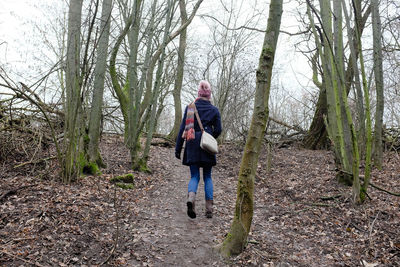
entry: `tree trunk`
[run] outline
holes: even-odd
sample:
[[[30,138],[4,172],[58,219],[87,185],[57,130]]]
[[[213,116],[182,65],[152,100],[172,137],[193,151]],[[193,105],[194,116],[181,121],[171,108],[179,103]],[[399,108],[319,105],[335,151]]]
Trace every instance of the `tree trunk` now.
[[[116,68],[116,60],[119,48],[122,42],[129,30],[131,25],[134,20],[135,15],[133,12],[128,19],[125,27],[118,38],[113,50],[110,61],[110,74],[112,79],[113,87],[120,103],[122,113],[124,117],[125,135],[126,142],[129,146],[133,167],[138,160],[138,153],[140,149],[138,145],[139,137],[144,125],[150,117],[152,111],[148,110],[154,96],[153,87],[153,73],[158,60],[162,53],[164,47],[175,38],[190,24],[203,0],[198,0],[193,9],[192,13],[185,24],[181,25],[176,31],[169,35],[166,42],[161,44],[153,51],[151,42],[146,43],[147,49],[140,80],[138,80],[137,74],[137,70],[131,71],[127,78],[128,82],[123,88],[119,83]],[[147,40],[151,40],[155,30],[153,26],[155,23],[150,22],[149,31]],[[156,1],[152,2],[152,14],[156,15]],[[137,90],[127,92],[132,85]],[[132,40],[133,35],[130,35],[130,39]],[[136,42],[130,41],[131,45]],[[147,89],[143,95],[144,88]],[[150,21],[154,21],[153,16]],[[136,83],[132,80],[136,79]],[[133,105],[131,100],[134,100]],[[140,2],[142,0],[135,0]]]
[[[381,26],[379,10],[379,1],[375,0],[371,0],[372,12],[373,39],[373,51],[374,67],[375,83],[377,99],[377,104],[375,117],[374,138],[374,163],[377,168],[382,168],[383,150],[382,134],[383,130],[383,123],[384,101],[384,89],[383,78],[382,55],[382,47],[381,40],[382,36],[381,31]]]
[[[161,56],[159,57],[157,69],[154,85],[153,94],[151,104],[151,108],[149,128],[147,133],[145,149],[144,148],[142,159],[140,162],[135,162],[135,170],[138,166],[142,169],[148,170],[147,164],[150,148],[152,138],[155,127],[159,95],[161,86],[161,81],[165,58],[166,54],[165,51],[168,40],[169,32],[173,16],[173,6],[174,0],[168,0],[167,10],[166,23],[165,22],[164,34],[162,42],[161,52]]]
[[[138,112],[135,99],[142,96],[138,96],[138,72],[137,57],[139,45],[138,39],[139,39],[140,22],[141,12],[140,10],[142,1],[140,0],[135,0],[133,4],[133,8],[134,20],[131,30],[129,34],[129,41],[130,45],[129,49],[128,72],[127,76],[128,92],[128,131],[125,135],[126,139],[125,142],[130,151],[131,158],[131,162],[134,162],[138,148],[137,143],[135,138],[137,130],[138,125],[136,113]]]
[[[318,60],[319,54],[317,49],[317,51],[311,60],[313,75],[313,81],[314,85],[318,87],[320,91],[313,119],[309,129],[306,135],[303,140],[303,144],[305,148],[314,150],[325,149],[329,148],[329,140],[325,126],[324,118],[327,113],[327,101],[326,90],[324,82],[319,82],[318,77]]]
[[[304,146],[309,149],[324,149],[329,147],[329,140],[324,121],[324,117],[327,116],[327,106],[326,99],[324,102],[322,94],[326,96],[326,90],[324,82],[321,85],[317,80],[317,68],[313,66],[313,81],[316,86],[320,88],[320,93],[317,104],[312,123],[311,122],[310,128],[303,142]],[[359,144],[363,145],[365,142],[365,138],[364,113],[363,98],[360,85],[357,87],[357,109],[359,113],[358,116],[359,125],[358,130],[360,138],[359,139]],[[358,51],[356,48],[356,53],[350,56],[345,74],[345,87],[348,95],[353,83],[353,77],[357,78],[358,73],[355,73],[354,69],[353,60],[357,61],[358,57]],[[366,10],[363,16],[361,16],[361,11],[356,16],[357,26],[361,35],[364,29],[371,10],[370,5]],[[352,36],[353,47],[357,47],[357,41],[355,30],[351,30],[352,34],[347,36]],[[360,5],[359,0],[355,0],[356,6]],[[356,81],[356,87],[357,85],[357,79]]]
[[[175,113],[174,125],[171,131],[168,136],[171,140],[176,140],[182,118],[181,95],[182,86],[183,80],[184,69],[185,57],[186,45],[187,33],[187,29],[185,28],[180,35],[178,53],[178,59],[177,72],[174,87],[173,94]],[[181,22],[182,26],[187,20],[187,16],[185,0],[179,0]]]
[[[359,15],[356,15],[359,13],[358,8],[360,8],[360,3],[357,1],[354,9],[356,21],[355,31],[355,36],[353,42],[350,42],[350,47],[351,57],[354,72],[357,90],[358,91],[361,91],[361,86],[359,77],[359,73],[357,61],[355,59],[357,58],[356,54],[359,55],[362,79],[362,84],[364,95],[364,100],[360,102],[365,102],[365,111],[366,125],[364,125],[364,121],[359,122],[364,129],[364,136],[362,132],[359,132],[359,144],[360,140],[364,140],[365,154],[365,181],[362,187],[360,187],[360,183],[358,177],[353,177],[353,196],[356,201],[362,202],[365,200],[366,192],[370,175],[371,163],[371,152],[372,142],[371,125],[370,106],[369,93],[365,71],[363,55],[361,45],[360,32],[358,20]],[[346,19],[346,24],[349,37],[351,30],[350,27],[350,19],[346,9],[346,5],[343,0],[342,0],[344,12]],[[358,97],[362,97],[362,93],[357,91]],[[364,109],[364,105],[362,103],[361,107]],[[355,45],[357,45],[357,49],[355,49]]]
[[[80,38],[81,28],[81,20],[82,4],[83,0],[71,0],[69,8],[68,27],[68,37],[66,63],[66,105],[65,128],[64,141],[65,139],[65,156],[63,164],[63,182],[68,183],[75,181],[79,177],[81,168],[79,160],[81,149],[80,145],[81,109],[81,98],[80,69],[80,50],[81,42]]]
[[[326,94],[326,90],[323,86],[320,91],[317,104],[316,103],[316,108],[312,122],[306,136],[303,141],[303,145],[308,149],[316,150],[325,149],[329,148],[329,140],[326,129],[325,130],[324,116],[326,116],[327,112]]]
[[[125,86],[121,86],[119,82],[118,75],[116,67],[116,60],[120,46],[128,33],[131,26],[133,22],[135,13],[134,15],[133,11],[127,20],[125,26],[118,37],[116,41],[112,50],[110,58],[109,69],[112,85],[114,90],[116,94],[120,105],[120,109],[123,116],[124,124],[125,136],[128,131],[128,99]]]
[[[259,66],[256,76],[256,92],[254,106],[254,111],[241,163],[239,174],[237,190],[237,197],[234,216],[230,231],[225,239],[218,249],[223,257],[229,257],[232,255],[236,255],[242,252],[246,244],[252,221],[254,202],[253,204],[254,180],[261,146],[265,132],[269,113],[268,104],[270,89],[273,64],[280,27],[282,12],[282,0],[271,0],[270,5],[268,23],[262,50],[259,61]]]
[[[348,116],[345,115],[347,111],[347,106],[346,105],[348,93],[346,90],[345,75],[344,67],[344,63],[343,30],[343,19],[341,1],[333,1],[334,23],[334,37],[333,41],[334,45],[334,52],[335,58],[334,60],[338,78],[337,87],[339,95],[339,99],[341,111],[340,112],[342,119],[343,135],[345,147],[345,152],[349,161],[350,165],[353,161],[353,149],[351,137],[351,124],[349,120]]]
[[[100,31],[100,35],[97,54],[97,60],[94,72],[94,87],[92,99],[92,104],[90,114],[88,134],[89,135],[88,156],[89,164],[96,164],[97,166],[104,167],[104,164],[101,157],[99,149],[100,127],[101,123],[103,99],[104,85],[108,52],[108,47],[110,30],[110,26],[112,6],[112,0],[103,0],[101,20]]]
[[[145,112],[150,104],[152,97],[152,93],[153,75],[147,75],[146,83],[145,88],[146,86],[146,89],[143,100],[141,104],[141,112],[140,117]],[[170,34],[167,43],[164,45],[166,45],[171,41],[181,34],[183,30],[184,30],[189,26],[193,19],[203,0],[198,0],[195,5],[191,14],[185,23],[179,27],[176,31]],[[162,52],[162,48],[163,44],[160,44],[157,48],[149,63],[148,70],[148,74],[153,73],[158,60]]]

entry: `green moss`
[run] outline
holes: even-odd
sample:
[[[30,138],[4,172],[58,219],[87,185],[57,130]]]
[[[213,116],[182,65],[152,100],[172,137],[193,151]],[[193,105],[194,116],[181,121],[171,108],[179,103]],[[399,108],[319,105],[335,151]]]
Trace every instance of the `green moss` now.
[[[94,162],[90,162],[92,163],[87,163],[85,167],[84,165],[82,172],[85,174],[90,175],[101,175],[101,172],[98,165]]]
[[[268,54],[272,54],[274,52],[273,47],[269,46],[264,46],[263,49],[262,53],[264,56]]]
[[[150,168],[148,168],[146,161],[145,162],[142,158],[141,160],[138,160],[140,161],[136,163],[133,167],[134,170],[139,171],[145,173],[151,174],[152,172]]]
[[[134,187],[134,184],[130,183],[115,183],[116,186],[126,190],[131,189],[135,188]]]
[[[88,162],[83,152],[82,151],[79,155],[79,160],[80,174],[85,173],[83,172],[85,168],[88,164]]]
[[[367,195],[366,190],[363,186],[360,190],[360,200],[362,204],[365,200]]]
[[[114,177],[110,179],[110,182],[113,183],[129,183],[133,184],[134,182],[134,178],[133,174],[129,173],[130,174],[127,174],[119,176]]]
[[[98,150],[97,155],[96,163],[99,168],[106,168],[107,166],[103,160],[99,151]]]
[[[111,178],[110,181],[111,183],[116,184],[114,185],[123,189],[133,189],[134,187],[134,178],[133,174],[129,173],[129,174],[122,175]]]
[[[85,145],[89,143],[90,139],[88,134],[84,134],[86,135],[83,135],[83,140]]]
[[[99,167],[97,163],[95,162],[89,162],[83,152],[81,154],[80,152],[79,158],[80,174],[91,175],[101,175],[101,172]]]
[[[125,84],[124,85],[122,89],[124,93],[128,93],[129,85],[129,80],[127,79]]]

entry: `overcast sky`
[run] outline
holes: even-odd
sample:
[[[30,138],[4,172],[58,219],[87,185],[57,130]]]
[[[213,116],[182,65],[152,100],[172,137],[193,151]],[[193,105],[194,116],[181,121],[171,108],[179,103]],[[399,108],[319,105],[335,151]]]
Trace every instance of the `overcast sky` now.
[[[35,54],[40,45],[33,42],[31,37],[33,33],[32,25],[28,21],[34,21],[40,24],[44,24],[51,18],[47,15],[45,10],[40,10],[35,4],[36,1],[28,0],[0,0],[0,63],[3,67],[6,63],[13,68],[29,68],[32,60],[32,55]],[[280,83],[289,90],[297,92],[302,90],[303,86],[307,86],[310,75],[310,71],[304,57],[300,54],[295,52],[293,44],[294,40],[286,35],[282,33],[280,36],[278,53],[276,59],[276,67],[280,69]],[[282,30],[294,32],[297,30],[296,21],[292,12],[296,7],[294,1],[285,1],[284,6],[284,12],[282,22]],[[251,5],[257,4],[259,8],[265,15],[261,20],[261,24],[258,28],[262,29],[265,28],[268,15],[268,5],[269,1],[254,1],[248,0],[242,8],[244,14],[252,9]],[[189,32],[196,35],[200,28],[204,35],[207,35],[208,28],[205,24],[205,20],[197,17],[194,22],[190,27]],[[216,0],[204,0],[198,14],[206,14],[215,12]],[[41,0],[40,3],[48,3],[56,8],[60,8],[65,4],[65,0]],[[263,37],[262,32],[260,35],[260,50]]]

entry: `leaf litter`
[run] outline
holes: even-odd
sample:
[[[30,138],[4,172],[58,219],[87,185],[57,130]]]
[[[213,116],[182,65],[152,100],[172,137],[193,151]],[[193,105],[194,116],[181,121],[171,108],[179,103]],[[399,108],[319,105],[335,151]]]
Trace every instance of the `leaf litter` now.
[[[294,147],[273,149],[270,170],[266,148],[262,151],[255,180],[254,213],[252,226],[247,245],[243,253],[229,260],[223,260],[214,252],[213,247],[222,242],[229,230],[233,215],[236,198],[236,186],[242,151],[242,145],[224,144],[218,157],[218,164],[213,170],[214,192],[214,217],[210,219],[205,218],[203,182],[199,186],[196,205],[197,218],[193,220],[187,217],[185,204],[189,169],[174,158],[173,148],[152,146],[149,165],[151,174],[130,171],[129,153],[120,137],[109,137],[102,139],[101,150],[108,168],[102,169],[102,176],[87,176],[72,185],[65,185],[57,181],[57,163],[50,162],[43,171],[32,171],[28,165],[17,169],[11,167],[20,163],[11,158],[9,164],[2,164],[0,194],[0,266],[251,266],[400,266],[400,198],[369,187],[369,198],[364,205],[354,206],[351,201],[351,188],[339,184],[336,180],[332,153],[325,151],[312,151]],[[372,182],[394,192],[400,192],[400,158],[395,152],[387,152],[385,157],[383,170],[372,172]],[[119,189],[109,182],[112,177],[133,172],[135,188],[131,190]]]

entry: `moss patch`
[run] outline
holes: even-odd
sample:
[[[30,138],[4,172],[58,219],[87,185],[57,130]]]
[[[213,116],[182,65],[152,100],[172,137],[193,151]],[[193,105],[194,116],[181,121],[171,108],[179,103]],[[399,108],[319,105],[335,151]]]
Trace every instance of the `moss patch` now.
[[[92,175],[101,175],[101,172],[98,165],[96,163],[92,162],[93,163],[87,163],[85,166],[84,165],[82,170],[83,174]]]
[[[139,160],[139,162],[134,165],[133,168],[134,170],[149,174],[153,173],[152,172],[151,170],[147,165],[147,163],[143,160]]]
[[[117,176],[110,179],[110,182],[114,184],[116,186],[126,190],[127,189],[133,189],[134,187],[134,178],[133,174],[129,173],[128,174]]]
[[[133,184],[134,182],[134,178],[133,174],[129,173],[130,174],[127,174],[119,176],[114,177],[110,179],[110,182],[113,183],[129,183]]]
[[[132,189],[134,188],[134,184],[130,183],[120,183],[119,182],[115,183],[116,186],[126,190],[128,189]]]

